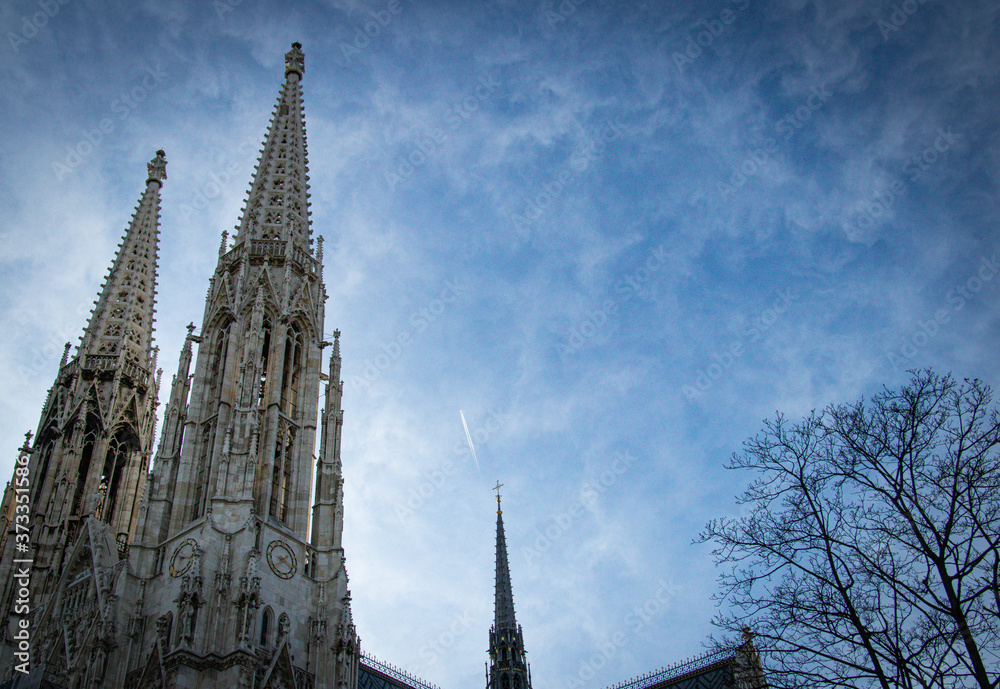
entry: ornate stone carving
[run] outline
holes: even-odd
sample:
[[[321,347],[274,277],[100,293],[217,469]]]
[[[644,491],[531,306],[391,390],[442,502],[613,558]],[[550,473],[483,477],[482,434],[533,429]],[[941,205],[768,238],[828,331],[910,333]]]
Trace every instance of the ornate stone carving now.
[[[166,615],[162,615],[156,619],[157,640],[160,646],[161,651],[161,655],[165,655],[170,649],[170,618]]]
[[[215,576],[215,587],[216,591],[219,595],[224,597],[228,592],[231,581],[230,563],[232,544],[232,535],[226,534],[224,542],[222,555],[220,560],[220,564]]]
[[[161,182],[167,178],[165,169],[166,165],[165,154],[164,150],[158,150],[154,159],[147,164],[148,176],[147,182],[154,180]]]
[[[260,605],[260,586],[261,580],[257,573],[257,561],[260,553],[255,548],[250,551],[244,577],[239,578],[239,590],[234,604],[237,610],[237,640],[243,647],[249,647],[251,642],[251,635],[255,613]]]

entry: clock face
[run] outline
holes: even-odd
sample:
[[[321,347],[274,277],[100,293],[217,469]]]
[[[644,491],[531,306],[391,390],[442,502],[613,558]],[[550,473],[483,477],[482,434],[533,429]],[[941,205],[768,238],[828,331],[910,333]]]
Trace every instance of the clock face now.
[[[280,540],[274,540],[268,545],[267,552],[267,560],[270,567],[277,576],[283,579],[291,578],[296,572],[297,565],[295,555],[289,546],[284,542]]]
[[[177,577],[182,576],[190,567],[193,561],[193,557],[197,548],[197,544],[194,539],[190,538],[184,541],[178,546],[170,560],[169,569],[170,576]]]

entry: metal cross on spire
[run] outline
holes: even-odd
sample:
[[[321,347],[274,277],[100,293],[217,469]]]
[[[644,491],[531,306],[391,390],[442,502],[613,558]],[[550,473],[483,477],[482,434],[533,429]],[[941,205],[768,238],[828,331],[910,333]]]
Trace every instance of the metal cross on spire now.
[[[487,689],[531,689],[530,678],[525,655],[522,631],[516,621],[506,543],[500,506],[501,496],[500,490],[503,484],[498,481],[493,489],[497,494],[496,574],[495,595],[495,620],[490,632],[490,652],[491,664],[488,675]]]

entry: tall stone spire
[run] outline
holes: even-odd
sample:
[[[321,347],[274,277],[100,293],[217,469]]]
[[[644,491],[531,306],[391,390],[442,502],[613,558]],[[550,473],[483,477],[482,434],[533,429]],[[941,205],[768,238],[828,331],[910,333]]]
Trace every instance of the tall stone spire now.
[[[315,499],[313,508],[312,539],[314,545],[340,547],[343,524],[343,483],[341,457],[341,441],[344,417],[341,404],[344,384],[341,378],[340,331],[335,329],[332,353],[330,357],[325,409],[322,413],[322,431],[319,456],[317,463]]]
[[[145,188],[99,293],[76,355],[71,358],[67,342],[56,379],[46,399],[32,448],[25,447],[30,478],[31,536],[33,565],[31,598],[33,609],[41,606],[52,593],[76,536],[89,515],[97,518],[117,541],[119,554],[125,553],[135,531],[138,505],[144,489],[152,449],[158,393],[155,349],[152,345],[159,216],[159,192],[165,177],[166,156],[161,149],[148,164]],[[1,581],[9,582],[10,553],[4,551],[0,574]],[[11,610],[5,599],[0,610],[5,615]]]
[[[160,446],[143,538],[146,543],[174,534],[218,505],[240,504],[255,515],[275,519],[305,541],[308,535],[316,410],[321,358],[325,294],[320,264],[312,251],[307,203],[306,140],[300,81],[305,70],[301,45],[296,42],[285,56],[284,79],[232,249],[227,249],[227,234],[223,235],[216,271],[210,279],[201,332],[191,340],[200,344],[191,385],[187,385],[189,359],[183,359],[175,384],[179,386],[179,401],[168,410],[177,414],[179,424],[168,419],[164,429],[178,440]]]
[[[166,177],[164,152],[160,149],[152,161],[147,164],[148,173],[145,191],[134,211],[131,221],[104,283],[81,340],[80,353],[93,356],[113,356],[145,366],[150,362],[156,288],[156,267],[158,243],[159,191]]]
[[[277,101],[240,222],[237,226],[236,245],[252,240],[292,240],[296,248],[311,250],[311,231],[309,223],[308,174],[302,91],[300,83],[304,72],[304,57],[299,43],[293,43],[292,48],[285,56],[285,81]]]
[[[490,660],[487,689],[530,689],[530,671],[526,659],[522,629],[516,622],[513,600],[512,588],[500,501],[501,497],[499,490],[502,485],[498,482],[496,487],[497,495],[496,573],[495,580],[495,620],[490,632]]]
[[[301,47],[297,42],[285,56],[285,77],[232,247],[223,232],[216,268],[209,282],[200,330],[190,325],[165,411],[164,428],[136,538],[130,549],[130,570],[145,586],[141,618],[148,621],[135,642],[135,654],[126,661],[136,686],[147,686],[167,665],[175,670],[175,686],[309,686],[315,689],[349,689],[356,686],[360,648],[352,618],[341,534],[343,515],[339,449],[342,422],[339,348],[335,337],[329,377],[323,374],[325,288],[322,275],[320,243],[313,249],[309,227],[305,134],[300,81],[305,67]],[[320,380],[328,380],[325,406],[320,405]],[[322,424],[319,456],[314,456],[319,420]]]

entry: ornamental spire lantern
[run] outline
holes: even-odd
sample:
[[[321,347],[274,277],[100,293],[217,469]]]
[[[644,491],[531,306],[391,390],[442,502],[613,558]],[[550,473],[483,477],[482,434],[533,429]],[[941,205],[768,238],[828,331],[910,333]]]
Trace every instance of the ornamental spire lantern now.
[[[247,199],[234,241],[237,246],[251,241],[260,250],[289,256],[307,253],[311,261],[313,252],[309,213],[308,170],[303,100],[301,82],[304,72],[304,56],[299,43],[294,43],[291,50],[285,55],[285,80],[281,88],[257,164]]]

